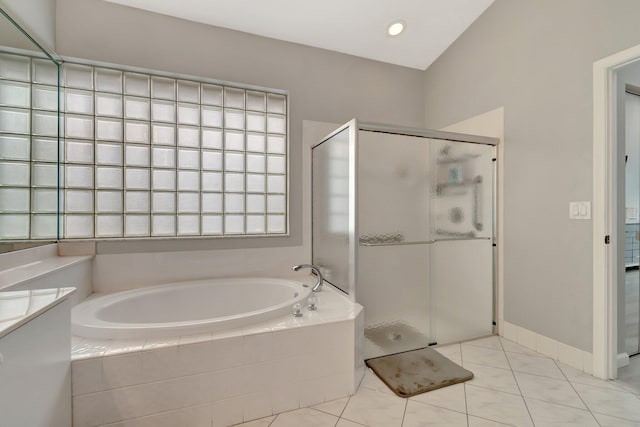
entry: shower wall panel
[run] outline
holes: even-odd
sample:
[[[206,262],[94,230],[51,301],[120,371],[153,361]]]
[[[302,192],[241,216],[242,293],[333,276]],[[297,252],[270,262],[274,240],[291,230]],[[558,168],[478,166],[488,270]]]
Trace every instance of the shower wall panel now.
[[[347,293],[353,287],[352,283],[350,261],[354,249],[350,241],[350,226],[353,214],[350,202],[350,197],[355,197],[350,178],[350,170],[353,166],[353,145],[356,141],[350,140],[351,130],[347,127],[332,136],[314,148],[312,162],[312,185],[313,191],[312,214],[313,243],[312,244],[313,262],[320,267],[321,273],[328,282]]]

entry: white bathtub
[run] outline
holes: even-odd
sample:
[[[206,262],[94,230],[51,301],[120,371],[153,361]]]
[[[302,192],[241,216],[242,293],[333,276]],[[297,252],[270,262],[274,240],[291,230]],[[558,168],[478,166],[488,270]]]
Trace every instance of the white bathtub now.
[[[307,299],[311,289],[293,280],[269,278],[225,278],[180,282],[97,296],[79,304],[72,309],[72,334],[82,337],[104,339],[126,339],[170,337],[203,333],[241,327],[291,313],[293,304]]]

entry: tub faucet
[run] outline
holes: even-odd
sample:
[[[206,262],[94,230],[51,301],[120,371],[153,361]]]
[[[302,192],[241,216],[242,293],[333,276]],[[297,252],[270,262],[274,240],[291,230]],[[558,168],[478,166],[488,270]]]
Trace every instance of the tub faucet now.
[[[323,283],[323,278],[321,273],[318,267],[315,266],[310,264],[300,264],[302,265],[297,265],[293,267],[293,271],[298,271],[303,268],[310,268],[316,276],[317,279],[315,284],[313,285],[312,290],[314,292],[318,292],[321,290]]]

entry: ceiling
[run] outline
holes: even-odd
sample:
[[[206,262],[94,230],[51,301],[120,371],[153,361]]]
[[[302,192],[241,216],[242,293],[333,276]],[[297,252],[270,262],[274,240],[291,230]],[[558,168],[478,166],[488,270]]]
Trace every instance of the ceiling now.
[[[495,0],[325,0],[319,1],[295,0],[105,0],[112,2],[197,22],[321,48],[422,70],[427,69]],[[406,21],[406,30],[397,37],[391,37],[386,34],[387,25],[396,20]]]

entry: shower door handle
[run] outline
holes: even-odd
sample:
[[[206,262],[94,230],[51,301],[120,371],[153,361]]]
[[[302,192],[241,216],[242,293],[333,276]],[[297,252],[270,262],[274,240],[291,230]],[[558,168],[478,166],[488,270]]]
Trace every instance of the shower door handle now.
[[[482,231],[483,227],[483,224],[481,220],[481,196],[480,191],[483,180],[482,176],[479,175],[474,178],[473,183],[473,224],[474,228],[478,231]]]

